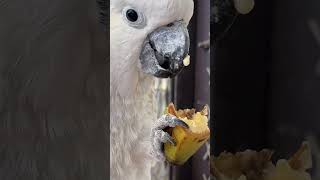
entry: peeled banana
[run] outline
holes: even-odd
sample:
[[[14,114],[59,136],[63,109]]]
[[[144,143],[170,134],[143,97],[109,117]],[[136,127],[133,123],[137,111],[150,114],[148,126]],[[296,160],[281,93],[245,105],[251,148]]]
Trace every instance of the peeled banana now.
[[[188,124],[189,128],[184,128],[180,126],[177,126],[168,130],[168,131],[176,142],[175,145],[168,143],[164,143],[164,151],[167,161],[173,164],[177,165],[181,165],[185,163],[191,156],[195,154],[200,147],[209,139],[210,134],[210,130],[208,126],[208,119],[207,117],[208,113],[207,106],[200,112],[195,112],[195,109],[176,110],[172,102],[167,109],[167,113],[173,115],[177,117],[181,120]]]

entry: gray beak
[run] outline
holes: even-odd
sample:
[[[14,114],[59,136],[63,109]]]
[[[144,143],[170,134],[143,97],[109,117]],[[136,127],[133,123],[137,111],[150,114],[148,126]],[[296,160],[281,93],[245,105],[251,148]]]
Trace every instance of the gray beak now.
[[[156,77],[163,78],[173,77],[179,73],[184,67],[183,60],[188,54],[189,52],[190,41],[188,31],[186,25],[181,21],[177,21],[166,26],[161,27],[150,33],[144,42],[140,57],[141,68],[144,73],[150,74]]]

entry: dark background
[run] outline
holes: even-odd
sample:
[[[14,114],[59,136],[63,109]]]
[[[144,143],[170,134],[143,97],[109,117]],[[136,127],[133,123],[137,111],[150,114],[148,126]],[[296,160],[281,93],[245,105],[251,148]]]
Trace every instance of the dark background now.
[[[212,89],[213,119],[212,127],[213,131],[211,151],[216,155],[225,150],[233,152],[248,149],[260,150],[264,148],[270,148],[276,150],[276,157],[286,158],[298,149],[302,141],[311,137],[315,138],[315,142],[319,142],[320,120],[320,1],[314,0],[305,1],[293,0],[257,0],[254,10],[249,15],[239,15],[231,28],[224,37],[213,45],[212,61],[212,77],[213,85]],[[212,24],[211,31],[219,35],[217,24]],[[314,162],[314,171],[318,171],[317,162]]]
[[[105,31],[107,29],[109,10],[108,1],[100,0],[86,0],[82,1],[72,0],[57,0],[53,1],[33,0],[23,2],[18,0],[0,1],[0,180],[106,180],[109,176],[109,148],[105,145],[109,144],[109,91],[109,33]]]

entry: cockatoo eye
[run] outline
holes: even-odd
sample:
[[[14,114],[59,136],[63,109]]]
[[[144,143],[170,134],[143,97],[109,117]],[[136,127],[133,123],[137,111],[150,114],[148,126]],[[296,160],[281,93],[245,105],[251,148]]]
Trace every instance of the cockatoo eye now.
[[[137,21],[139,16],[138,17],[138,13],[134,10],[132,9],[128,9],[126,13],[126,17],[128,20],[132,22],[136,22]]]
[[[127,22],[129,26],[140,29],[144,28],[146,24],[146,20],[144,14],[140,12],[134,8],[130,7],[125,7],[122,12],[124,20]]]

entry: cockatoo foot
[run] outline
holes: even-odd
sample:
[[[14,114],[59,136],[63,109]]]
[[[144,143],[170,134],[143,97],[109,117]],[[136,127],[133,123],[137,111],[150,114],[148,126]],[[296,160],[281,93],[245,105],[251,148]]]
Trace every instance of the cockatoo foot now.
[[[165,161],[164,149],[163,147],[164,143],[170,143],[174,145],[175,145],[174,139],[170,136],[171,135],[163,130],[169,127],[174,127],[178,125],[186,128],[190,127],[184,122],[176,117],[172,115],[166,114],[159,118],[155,123],[152,129],[151,130],[151,142],[152,144],[151,155],[155,158],[160,161]]]

